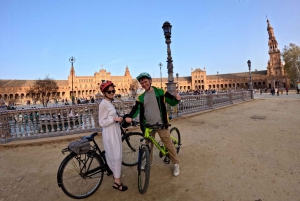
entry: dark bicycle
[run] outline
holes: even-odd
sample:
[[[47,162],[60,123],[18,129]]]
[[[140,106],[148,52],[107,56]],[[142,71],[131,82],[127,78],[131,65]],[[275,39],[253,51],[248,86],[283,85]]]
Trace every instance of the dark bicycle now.
[[[81,139],[86,139],[90,142],[92,142],[91,149],[87,153],[81,154],[77,154],[70,149],[69,147],[62,150],[62,154],[69,153],[61,163],[58,170],[57,175],[57,181],[58,185],[63,191],[67,195],[72,198],[77,199],[82,199],[90,196],[97,191],[102,182],[105,172],[108,176],[112,174],[112,172],[108,166],[105,156],[105,151],[101,151],[99,147],[94,138],[98,133],[96,132],[90,135],[82,137]],[[122,136],[123,158],[123,165],[131,166],[137,164],[138,149],[139,145],[139,141],[143,134],[139,132],[128,132],[128,128],[123,128],[120,122],[120,127]]]
[[[69,153],[62,162],[59,167],[57,174],[57,181],[58,185],[63,191],[67,195],[72,198],[77,199],[82,199],[92,195],[98,189],[102,182],[105,172],[108,176],[112,174],[112,172],[109,168],[105,156],[105,151],[101,151],[94,138],[98,133],[96,132],[90,135],[82,137],[82,139],[86,139],[90,142],[93,142],[92,149],[84,154],[77,154],[73,152],[68,148],[63,149],[62,152],[64,155],[67,151]]]

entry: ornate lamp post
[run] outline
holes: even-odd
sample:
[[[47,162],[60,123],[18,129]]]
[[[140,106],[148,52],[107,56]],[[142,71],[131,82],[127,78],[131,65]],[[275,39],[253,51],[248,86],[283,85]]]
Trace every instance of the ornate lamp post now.
[[[278,78],[277,80],[277,82],[278,94],[277,94],[279,97],[279,91],[280,85],[279,87],[280,82]]]
[[[161,90],[162,88],[162,75],[161,68],[163,65],[161,62],[158,64],[160,68],[160,72],[161,86]]]
[[[167,60],[168,78],[168,83],[166,83],[167,85],[167,91],[173,95],[176,89],[176,83],[174,83],[173,70],[173,61],[171,55],[170,42],[171,44],[171,30],[172,26],[167,20],[163,25],[162,27],[166,41],[165,42],[167,45],[167,53],[168,55]]]
[[[235,90],[236,92],[237,79],[237,75],[235,75]]]
[[[217,71],[218,84],[217,87],[218,85],[218,93],[219,91],[219,72]]]
[[[76,60],[73,56],[69,58],[69,60],[72,65],[71,68],[72,66],[72,95],[71,93],[72,105],[76,104],[75,103],[75,99],[73,93],[74,93],[73,90],[73,83],[74,69],[73,64]]]
[[[253,99],[253,92],[252,83],[251,68],[251,62],[249,59],[247,63],[248,64],[249,70],[249,87],[251,94],[251,99]]]
[[[179,94],[179,84],[178,79],[179,75],[180,74],[176,73],[177,83],[177,88]]]

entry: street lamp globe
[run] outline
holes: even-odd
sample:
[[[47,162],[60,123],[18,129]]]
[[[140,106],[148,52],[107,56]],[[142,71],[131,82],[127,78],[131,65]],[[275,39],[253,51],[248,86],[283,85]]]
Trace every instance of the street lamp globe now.
[[[167,21],[165,21],[162,27],[163,31],[165,36],[170,36],[171,34],[172,25]]]
[[[249,72],[251,69],[251,61],[249,59],[248,61],[247,64],[248,62]]]

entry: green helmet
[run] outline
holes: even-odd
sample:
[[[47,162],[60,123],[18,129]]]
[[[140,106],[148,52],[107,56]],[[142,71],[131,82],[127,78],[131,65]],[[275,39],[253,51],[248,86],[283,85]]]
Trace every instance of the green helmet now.
[[[150,75],[151,74],[145,73],[147,72],[142,72],[141,74],[136,77],[136,78],[138,81],[142,78],[145,78],[152,79]]]

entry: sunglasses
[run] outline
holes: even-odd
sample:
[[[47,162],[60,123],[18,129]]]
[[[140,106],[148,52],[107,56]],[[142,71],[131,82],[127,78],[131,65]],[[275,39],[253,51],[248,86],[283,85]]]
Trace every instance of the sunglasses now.
[[[107,91],[108,94],[114,93],[113,94],[117,91],[114,90],[110,90],[112,91]]]

